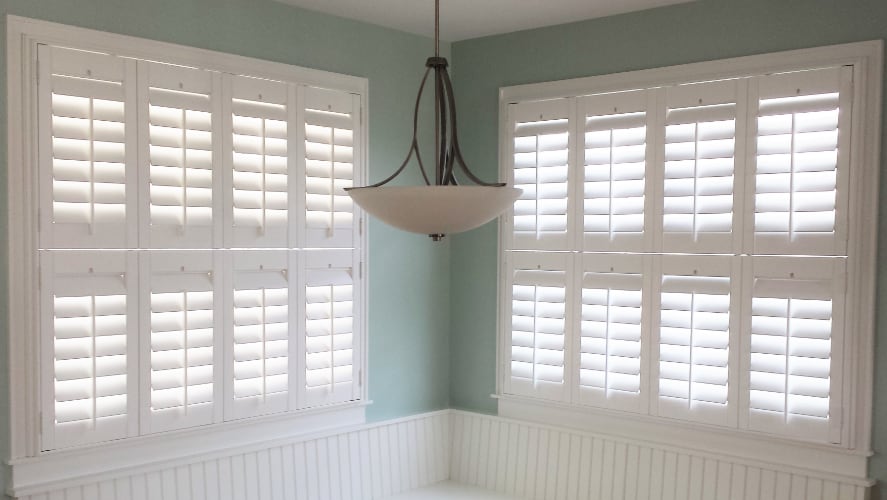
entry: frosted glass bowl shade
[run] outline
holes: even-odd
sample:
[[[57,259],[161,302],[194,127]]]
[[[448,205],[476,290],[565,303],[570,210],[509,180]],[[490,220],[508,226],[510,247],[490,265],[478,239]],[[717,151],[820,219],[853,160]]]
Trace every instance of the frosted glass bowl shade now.
[[[390,225],[409,232],[431,235],[441,235],[462,232],[478,227],[492,220],[509,208],[520,195],[523,190],[506,186],[493,187],[487,186],[381,186],[349,189],[348,193],[355,202],[370,214]]]

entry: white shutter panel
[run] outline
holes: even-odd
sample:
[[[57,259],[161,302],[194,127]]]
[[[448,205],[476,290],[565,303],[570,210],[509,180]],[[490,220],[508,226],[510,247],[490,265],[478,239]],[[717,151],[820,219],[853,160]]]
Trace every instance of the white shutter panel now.
[[[147,298],[143,330],[143,353],[148,356],[143,365],[142,404],[142,433],[148,433],[212,423],[217,413],[217,380],[222,368],[216,366],[216,359],[220,359],[216,339],[221,337],[221,314],[216,312],[216,302],[223,297],[218,280],[213,254],[209,252],[155,252],[142,256],[143,296]]]
[[[289,162],[288,128],[289,110],[292,105],[288,85],[281,82],[238,76],[229,76],[230,109],[231,127],[231,171],[225,174],[231,176],[228,191],[231,200],[226,204],[226,211],[231,218],[227,226],[229,246],[242,248],[255,247],[270,247],[285,248],[289,246],[288,222]]]
[[[634,91],[614,94],[591,96],[580,101],[584,118],[584,250],[589,251],[643,251],[645,247],[645,196],[647,141],[647,91]]]
[[[355,278],[355,264],[353,251],[348,250],[305,251],[305,306],[304,397],[304,406],[309,407],[354,400],[358,397],[358,379],[359,355],[357,310],[359,287]]]
[[[645,274],[650,274],[645,257],[638,255],[598,255],[584,254],[582,260],[579,365],[578,402],[596,406],[631,411],[642,411],[647,398],[642,389],[642,331],[646,329],[645,312]]]
[[[233,272],[232,276],[231,319],[227,344],[229,349],[226,419],[252,416],[283,411],[289,409],[289,397],[290,327],[294,313],[289,306],[293,294],[290,284],[290,269],[296,269],[291,251],[236,251],[231,255]]]
[[[187,247],[194,248],[210,248],[214,246],[215,227],[214,208],[214,185],[218,182],[213,173],[213,157],[214,141],[222,139],[214,134],[213,127],[222,120],[220,116],[213,117],[214,102],[222,97],[217,95],[218,75],[207,71],[155,63],[139,62],[139,73],[143,116],[140,124],[146,129],[142,137],[143,141],[142,184],[145,190],[143,204],[147,207],[146,220],[142,225],[145,238],[143,246],[165,248]]]
[[[734,212],[734,166],[737,107],[737,90],[741,80],[729,80],[676,86],[667,89],[667,101],[664,160],[662,248],[664,252],[712,252],[723,253],[725,249],[733,253],[735,244],[733,224]]]
[[[137,312],[136,268],[134,256],[114,251],[88,252],[46,252],[41,253],[43,292],[41,324],[44,334],[43,369],[46,400],[43,405],[44,424],[43,449],[53,449],[121,438],[137,434],[137,399],[134,395],[137,382]]]
[[[306,246],[310,248],[323,247],[353,247],[356,240],[355,205],[344,190],[354,185],[358,171],[354,164],[360,161],[361,155],[358,149],[360,134],[360,96],[345,92],[308,87],[304,91],[305,149],[305,188]]]
[[[841,360],[845,275],[845,263],[843,258],[801,258],[751,257],[750,338],[748,363],[749,379],[747,426],[752,430],[824,442],[840,443],[841,425]]]
[[[554,250],[570,248],[569,231],[571,216],[568,209],[569,201],[569,157],[571,99],[509,104],[512,161],[514,186],[523,189],[521,196],[514,204],[512,249],[539,249]]]
[[[846,231],[850,119],[851,109],[852,68],[845,67],[767,76],[758,79],[757,158],[755,180],[754,247],[752,254],[814,255],[818,254],[839,255],[846,252]]]
[[[40,159],[41,247],[46,248],[123,248],[135,245],[137,234],[135,203],[135,161],[137,157],[135,117],[135,62],[125,58],[40,45],[39,49],[40,67],[39,109]]]
[[[727,257],[705,256],[662,256],[661,261],[661,278],[658,297],[658,325],[653,328],[658,332],[658,415],[729,426],[736,426],[735,403],[731,397],[736,388],[731,386],[729,362],[732,332],[737,332],[733,303],[740,303],[732,289],[739,284],[738,260]]]
[[[566,377],[566,355],[568,304],[567,305],[570,254],[546,254],[514,252],[511,256],[511,300],[509,311],[511,326],[510,349],[510,374],[506,386],[506,393],[557,400],[566,400],[569,395]]]

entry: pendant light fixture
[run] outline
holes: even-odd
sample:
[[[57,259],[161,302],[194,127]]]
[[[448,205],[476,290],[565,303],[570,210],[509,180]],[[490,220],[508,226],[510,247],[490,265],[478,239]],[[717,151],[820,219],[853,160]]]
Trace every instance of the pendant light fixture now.
[[[413,118],[413,136],[406,158],[394,173],[380,182],[367,186],[346,189],[352,200],[369,213],[392,226],[411,232],[427,234],[436,242],[447,234],[461,232],[481,226],[504,212],[520,195],[522,190],[507,186],[503,183],[488,183],[481,180],[467,167],[460,150],[457,132],[456,109],[452,86],[447,69],[447,60],[439,55],[439,0],[435,0],[434,56],[427,59],[425,72],[418,91]],[[429,177],[422,159],[417,140],[419,109],[425,84],[433,72],[435,125],[435,153],[433,178]],[[406,169],[414,155],[426,185],[414,186],[385,186]],[[460,185],[456,178],[456,167],[475,185]]]

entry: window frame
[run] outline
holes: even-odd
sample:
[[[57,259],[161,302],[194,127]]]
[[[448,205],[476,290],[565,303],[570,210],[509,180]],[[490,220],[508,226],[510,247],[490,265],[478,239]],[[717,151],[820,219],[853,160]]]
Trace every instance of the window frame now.
[[[850,154],[853,162],[848,187],[853,196],[848,208],[848,256],[846,310],[844,349],[842,360],[845,367],[841,390],[844,411],[842,445],[819,444],[731,429],[710,427],[664,418],[505,394],[510,372],[510,316],[506,317],[511,268],[509,261],[513,214],[505,214],[499,230],[498,333],[496,396],[501,416],[569,425],[591,431],[624,435],[714,452],[728,448],[745,457],[805,466],[818,470],[866,478],[866,457],[870,455],[872,416],[875,275],[869,271],[876,265],[877,206],[880,148],[883,41],[872,41],[759,55],[558,81],[504,87],[499,90],[499,142],[500,176],[511,180],[509,104],[548,99],[571,98],[607,93],[834,66],[852,65],[854,74]],[[662,221],[650,220],[648,229],[658,239]],[[571,192],[571,211],[578,216],[582,213],[578,199]],[[574,159],[577,148],[570,148],[571,165],[579,165]],[[661,184],[661,175],[646,181]],[[569,248],[581,249],[581,241]],[[576,374],[566,374],[567,381]]]
[[[354,139],[360,150],[355,160],[366,173],[368,134],[368,79],[145,39],[14,16],[7,16],[7,166],[8,281],[10,293],[8,303],[10,421],[11,489],[59,480],[75,473],[99,473],[113,469],[226,449],[251,446],[365,422],[365,407],[369,404],[367,377],[367,247],[368,237],[362,213],[355,211],[356,241],[353,249],[360,276],[358,294],[364,298],[354,305],[359,324],[354,326],[365,333],[355,340],[358,351],[359,374],[356,401],[237,420],[49,451],[41,451],[40,438],[42,423],[41,404],[46,398],[40,376],[39,258],[37,143],[38,104],[36,51],[39,44],[64,45],[143,60],[154,60],[237,75],[241,74],[352,93],[360,96],[360,132]],[[304,220],[304,215],[290,214],[296,220]],[[224,435],[224,445],[214,444]]]

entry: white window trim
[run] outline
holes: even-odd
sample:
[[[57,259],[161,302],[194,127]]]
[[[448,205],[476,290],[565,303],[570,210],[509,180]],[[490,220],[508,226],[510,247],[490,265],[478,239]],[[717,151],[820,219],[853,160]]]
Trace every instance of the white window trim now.
[[[507,292],[501,278],[511,272],[501,255],[511,235],[511,216],[506,216],[499,233],[500,266],[496,395],[500,416],[569,426],[602,433],[630,436],[709,452],[732,453],[742,458],[794,464],[825,472],[837,472],[856,478],[867,478],[867,457],[872,456],[871,445],[876,275],[870,271],[876,266],[876,232],[871,230],[877,216],[878,184],[880,165],[883,56],[883,41],[871,41],[713,61],[662,68],[499,88],[499,141],[500,175],[507,178],[510,165],[508,158],[508,105],[517,102],[562,98],[650,87],[843,65],[854,65],[851,157],[856,166],[850,173],[849,189],[855,195],[849,209],[849,232],[848,255],[854,256],[848,267],[847,318],[845,331],[856,333],[845,338],[844,362],[856,370],[847,370],[843,383],[843,406],[849,409],[841,446],[809,444],[793,440],[671,421],[660,418],[550,402],[503,394],[508,372],[509,335],[504,329],[510,322],[503,306]]]
[[[246,74],[359,94],[362,100],[361,137],[362,164],[366,166],[368,135],[368,83],[367,79],[211,51],[14,16],[7,16],[7,117],[8,215],[9,325],[10,449],[11,481],[6,484],[12,493],[24,485],[57,481],[80,470],[95,473],[134,466],[149,460],[155,461],[218,451],[220,436],[232,447],[252,446],[321,430],[364,423],[368,399],[366,338],[360,339],[361,365],[358,401],[153,435],[130,438],[121,442],[102,443],[75,449],[41,452],[39,445],[40,421],[39,342],[37,241],[36,174],[37,145],[35,136],[37,109],[35,56],[38,44],[74,45],[78,48],[149,60],[163,53],[165,62],[236,74]],[[361,296],[366,296],[368,271],[361,266]],[[362,331],[366,331],[366,300],[359,305]],[[366,262],[367,246],[363,244],[357,249],[359,262]],[[368,241],[366,227],[360,219],[360,232],[363,242]],[[177,446],[184,441],[195,444],[193,448]],[[165,448],[180,448],[165,453],[160,452]],[[238,440],[230,439],[236,432]]]

